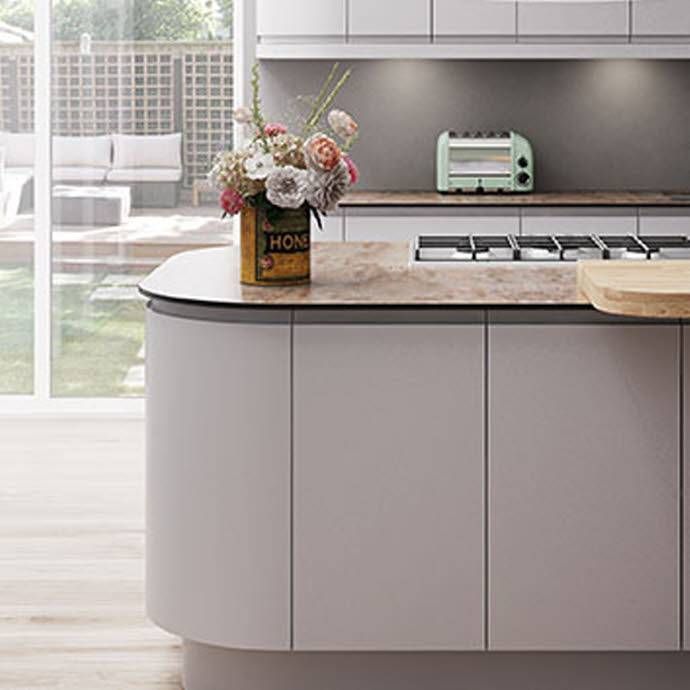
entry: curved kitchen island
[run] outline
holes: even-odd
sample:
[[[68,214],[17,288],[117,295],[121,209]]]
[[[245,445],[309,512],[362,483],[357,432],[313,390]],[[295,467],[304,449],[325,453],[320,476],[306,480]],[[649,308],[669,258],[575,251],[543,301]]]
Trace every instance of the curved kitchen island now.
[[[648,321],[601,315],[578,293],[575,265],[410,267],[406,244],[321,244],[314,248],[312,286],[252,289],[238,284],[238,254],[229,248],[193,251],[170,259],[139,286],[147,303],[147,608],[152,620],[185,640],[185,687],[190,690],[301,690],[457,688],[492,689],[674,690],[690,682],[687,540],[690,523],[681,488],[688,469],[684,399],[690,343],[681,320]]]

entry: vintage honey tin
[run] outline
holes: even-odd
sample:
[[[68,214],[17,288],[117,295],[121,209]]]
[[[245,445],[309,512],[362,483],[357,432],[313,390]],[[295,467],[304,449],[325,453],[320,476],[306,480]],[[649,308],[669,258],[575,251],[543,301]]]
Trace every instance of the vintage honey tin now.
[[[249,285],[272,286],[283,286],[305,284],[310,281],[310,212],[306,206],[296,210],[279,208],[268,205],[261,205],[256,207],[246,207],[242,210],[241,221],[241,283]]]

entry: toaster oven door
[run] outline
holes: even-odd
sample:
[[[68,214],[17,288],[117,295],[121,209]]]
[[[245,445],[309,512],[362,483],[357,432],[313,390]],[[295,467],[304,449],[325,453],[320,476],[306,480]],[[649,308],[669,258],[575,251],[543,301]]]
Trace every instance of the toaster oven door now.
[[[510,145],[488,145],[489,142],[471,144],[451,145],[449,152],[449,177],[476,178],[490,178],[495,177],[510,178],[512,173],[512,150]]]

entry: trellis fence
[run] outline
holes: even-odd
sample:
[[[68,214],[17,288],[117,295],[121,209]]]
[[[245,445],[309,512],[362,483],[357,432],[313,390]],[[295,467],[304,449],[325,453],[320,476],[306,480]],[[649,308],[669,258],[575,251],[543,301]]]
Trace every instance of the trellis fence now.
[[[205,176],[217,151],[231,146],[233,94],[232,65],[232,46],[227,42],[172,43],[152,42],[93,42],[88,53],[81,52],[79,43],[65,42],[55,44],[52,70],[53,98],[53,132],[58,135],[91,135],[111,133],[148,134],[183,133],[184,184],[188,187],[196,180]],[[33,130],[33,45],[0,45],[0,131],[29,132]]]

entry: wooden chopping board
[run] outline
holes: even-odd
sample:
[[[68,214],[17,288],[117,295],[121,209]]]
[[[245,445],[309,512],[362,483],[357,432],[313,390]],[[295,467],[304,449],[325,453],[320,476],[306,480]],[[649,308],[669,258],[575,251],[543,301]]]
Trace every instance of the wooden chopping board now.
[[[578,290],[595,308],[607,313],[625,316],[655,318],[690,318],[690,261],[586,261],[578,263]]]

